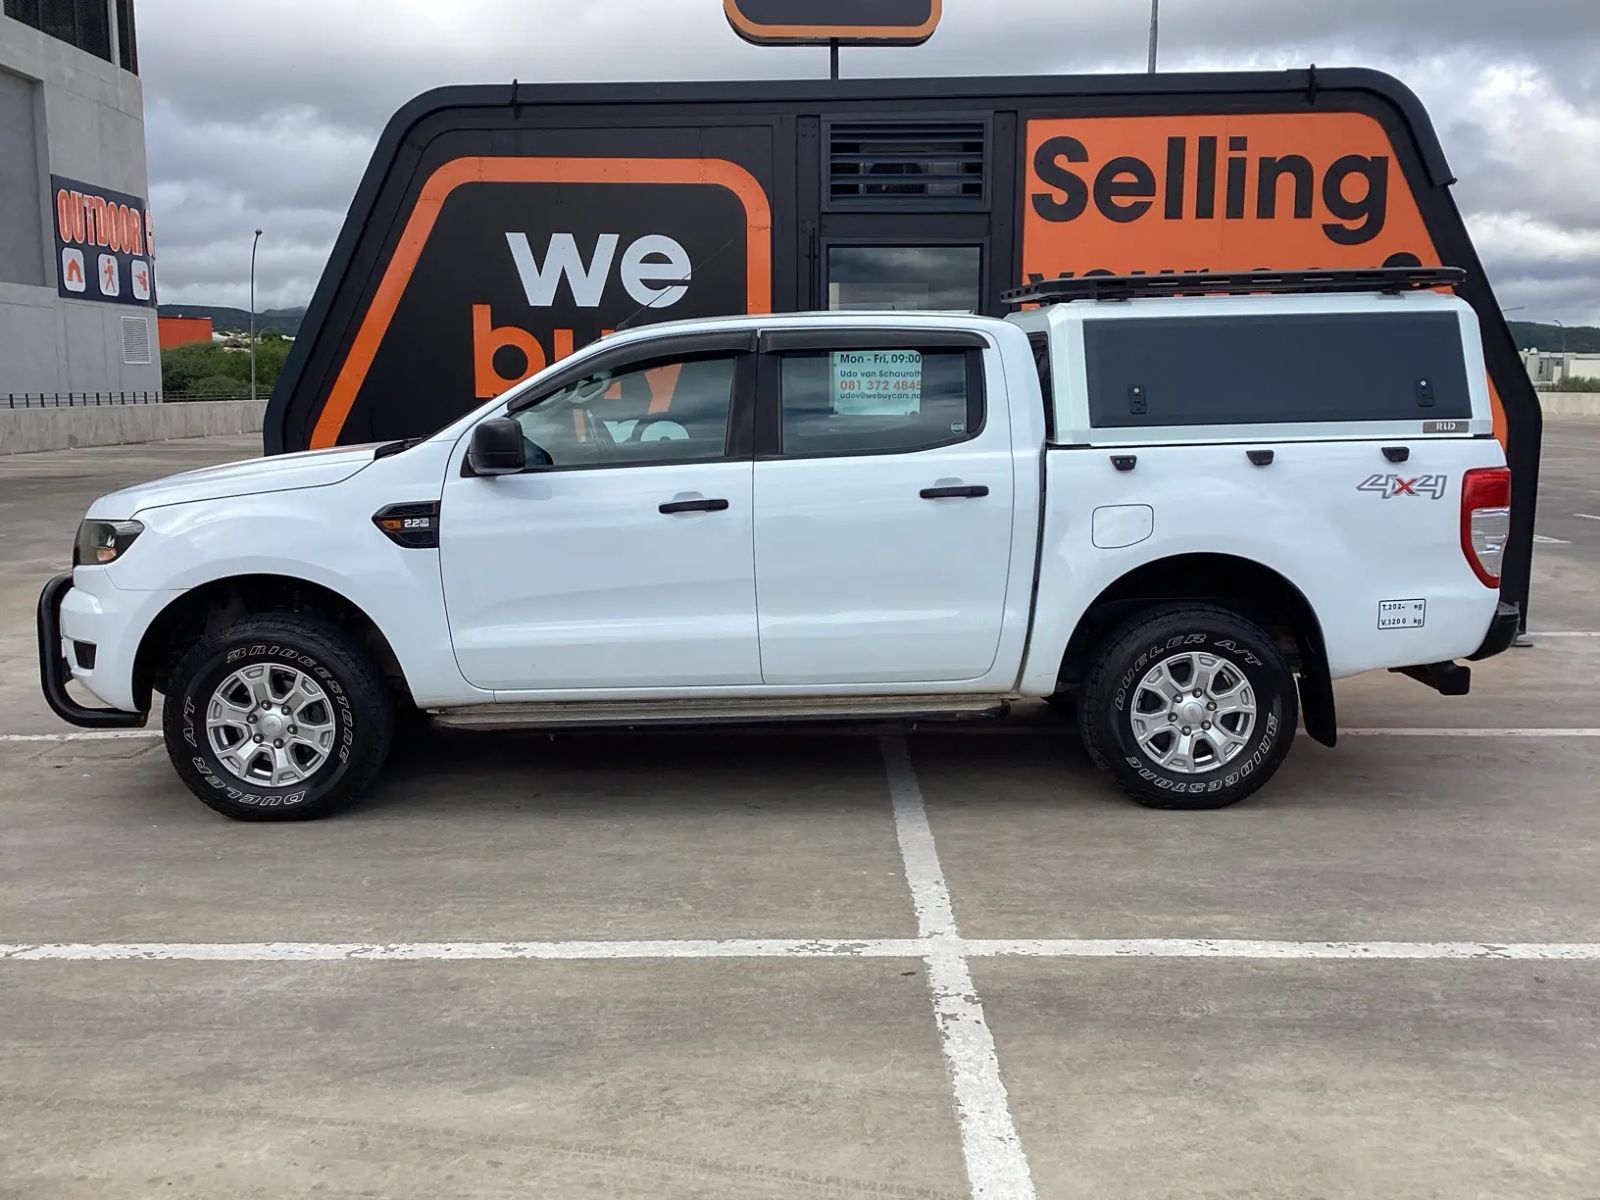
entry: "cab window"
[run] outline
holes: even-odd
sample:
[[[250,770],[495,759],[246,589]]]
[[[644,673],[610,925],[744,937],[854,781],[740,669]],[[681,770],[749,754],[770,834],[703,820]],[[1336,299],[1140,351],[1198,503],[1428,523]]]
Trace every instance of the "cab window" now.
[[[981,387],[976,386],[977,352],[955,349],[867,349],[784,353],[781,360],[781,450],[785,456],[817,456],[870,453],[901,453],[952,444],[977,435],[983,422]]]
[[[571,382],[512,415],[522,429],[530,461],[542,461],[541,449],[554,467],[594,467],[668,463],[720,458],[726,454],[738,355],[712,355],[629,364],[612,370],[602,370]]]

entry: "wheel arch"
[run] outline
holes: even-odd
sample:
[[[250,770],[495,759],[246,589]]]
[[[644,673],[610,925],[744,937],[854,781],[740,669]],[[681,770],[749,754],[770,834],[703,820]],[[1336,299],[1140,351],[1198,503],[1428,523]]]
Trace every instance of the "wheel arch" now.
[[[1277,569],[1251,559],[1220,553],[1184,553],[1153,560],[1131,569],[1104,588],[1086,608],[1065,647],[1058,673],[1058,688],[1069,691],[1082,679],[1091,652],[1111,630],[1147,608],[1179,600],[1216,604],[1268,629],[1287,653],[1298,680],[1302,713],[1308,734],[1324,745],[1335,745],[1338,723],[1321,621],[1301,588]]]
[[[314,612],[331,618],[357,637],[402,700],[409,704],[411,692],[405,673],[387,635],[363,607],[329,586],[299,577],[266,573],[223,576],[190,588],[163,608],[144,633],[135,656],[132,681],[134,697],[147,710],[154,691],[164,691],[171,668],[194,641],[213,630],[244,617],[273,612]]]

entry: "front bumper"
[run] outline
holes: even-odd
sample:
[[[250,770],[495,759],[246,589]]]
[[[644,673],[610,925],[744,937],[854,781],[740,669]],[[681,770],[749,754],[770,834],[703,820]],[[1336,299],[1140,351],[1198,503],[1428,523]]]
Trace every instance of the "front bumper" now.
[[[78,704],[67,692],[66,685],[72,675],[64,651],[61,624],[61,608],[67,593],[73,586],[73,575],[67,572],[48,581],[40,596],[36,616],[41,684],[46,701],[53,712],[67,722],[86,728],[139,728],[146,724],[149,714],[115,709],[97,709]]]

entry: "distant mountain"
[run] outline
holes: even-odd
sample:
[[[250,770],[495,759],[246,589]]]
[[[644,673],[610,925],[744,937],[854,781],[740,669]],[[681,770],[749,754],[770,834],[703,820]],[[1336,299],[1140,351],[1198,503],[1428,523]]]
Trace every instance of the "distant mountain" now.
[[[160,316],[210,317],[215,332],[244,332],[250,328],[250,315],[247,309],[201,305],[163,304],[157,308]],[[264,311],[256,313],[256,327],[258,332],[272,332],[295,337],[306,310],[303,306],[297,308]]]
[[[1552,324],[1513,320],[1508,323],[1519,350],[1535,349],[1546,352],[1559,352],[1563,349],[1573,353],[1600,353],[1600,328],[1592,326],[1572,326],[1562,327]]]

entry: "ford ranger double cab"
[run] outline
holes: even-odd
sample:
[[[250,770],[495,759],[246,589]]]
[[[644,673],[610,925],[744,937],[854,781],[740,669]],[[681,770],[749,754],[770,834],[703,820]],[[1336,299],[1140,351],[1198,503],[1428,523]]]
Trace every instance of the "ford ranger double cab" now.
[[[1141,803],[1164,808],[1219,808],[1253,793],[1278,769],[1300,728],[1331,747],[1336,733],[1332,679],[1388,667],[1454,695],[1466,690],[1471,660],[1504,650],[1520,615],[1498,595],[1511,483],[1493,423],[1477,318],[1449,289],[1459,271],[1393,268],[1375,272],[1049,281],[1012,297],[1024,309],[1008,319],[911,312],[744,316],[652,325],[609,335],[419,441],[333,448],[193,471],[96,499],[78,533],[73,570],[46,585],[38,609],[43,688],[55,712],[80,726],[141,726],[161,692],[163,733],[176,772],[207,805],[235,819],[321,816],[358,793],[382,768],[398,720],[422,712],[450,724],[560,728],[730,721],[947,718],[996,713],[1027,697],[1073,711],[1092,760]],[[68,693],[73,681],[110,708],[88,707]]]

